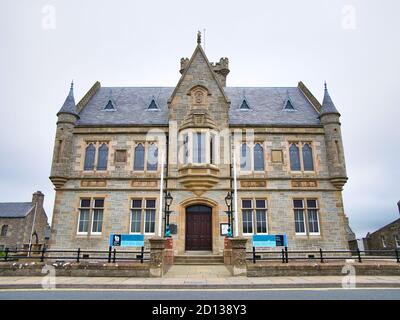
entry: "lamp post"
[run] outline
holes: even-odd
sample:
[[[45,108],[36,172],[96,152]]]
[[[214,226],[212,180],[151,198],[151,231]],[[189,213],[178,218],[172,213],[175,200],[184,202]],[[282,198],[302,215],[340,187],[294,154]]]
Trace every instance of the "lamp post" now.
[[[227,210],[226,212],[228,216],[228,232],[227,236],[230,237],[232,237],[233,234],[232,229],[232,215],[231,211],[232,203],[232,195],[230,191],[227,194],[226,198],[225,196],[225,202],[228,208],[228,212]]]
[[[173,200],[173,197],[172,197],[170,192],[165,192],[164,195],[164,200],[165,206],[164,210],[165,212],[165,216],[164,237],[170,237],[169,218],[171,211],[169,210]]]

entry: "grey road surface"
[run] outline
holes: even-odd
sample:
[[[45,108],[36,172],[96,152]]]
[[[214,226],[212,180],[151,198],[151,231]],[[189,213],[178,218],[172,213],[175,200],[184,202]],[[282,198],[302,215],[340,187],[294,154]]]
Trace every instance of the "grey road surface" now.
[[[90,300],[164,300],[232,300],[284,300],[282,299],[295,300],[400,300],[400,289],[377,289],[302,289],[288,290],[284,289],[276,290],[241,290],[239,291],[221,290],[128,290],[124,291],[112,290],[93,291],[89,290],[5,290],[0,290],[0,300],[29,300],[33,299],[48,300],[81,300],[85,299]]]

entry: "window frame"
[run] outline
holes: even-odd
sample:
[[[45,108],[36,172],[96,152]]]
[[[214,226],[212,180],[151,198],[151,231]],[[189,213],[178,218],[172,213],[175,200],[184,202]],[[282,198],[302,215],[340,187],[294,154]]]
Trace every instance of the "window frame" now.
[[[319,199],[315,197],[309,197],[299,198],[297,197],[292,199],[292,204],[294,216],[295,228],[295,235],[302,236],[310,236],[312,237],[317,236],[321,236],[321,232],[320,213]],[[303,216],[303,222],[304,232],[296,232],[296,210],[302,210]],[[318,230],[318,232],[310,232],[310,222],[309,215],[311,211],[315,211],[316,215],[316,219]],[[302,208],[298,207],[295,207],[294,202],[295,200],[302,201]],[[308,201],[315,201],[316,205],[315,207],[308,207]]]
[[[387,247],[387,243],[386,239],[384,235],[381,235],[381,239],[382,247],[386,249]]]
[[[394,235],[394,239],[396,248],[400,248],[400,240],[399,235]]]
[[[92,212],[90,216],[91,218],[91,223],[90,234],[93,235],[101,235],[103,230],[104,220],[104,209],[105,211],[104,203],[105,199],[103,198],[99,198],[95,197],[97,198],[92,198],[93,201],[91,202],[92,206],[91,210]],[[95,221],[94,219],[95,211],[97,210],[101,210],[102,215],[101,224],[101,231],[99,232],[96,231],[96,232],[93,231],[94,221]],[[95,204],[96,200],[103,200],[103,207],[95,207]],[[100,221],[99,219],[98,221]]]
[[[77,231],[77,235],[89,235],[89,230],[91,230],[91,225],[90,220],[91,213],[92,199],[91,197],[83,197],[79,199],[78,216]],[[87,227],[87,231],[79,231],[80,229],[82,210],[87,210],[88,212]],[[82,200],[90,200],[89,207],[83,207],[82,204]]]
[[[243,197],[245,198],[241,198],[241,216],[242,222],[241,220],[242,235],[245,236],[250,236],[259,234],[261,235],[265,235],[269,234],[268,207],[268,199],[266,198],[250,197]],[[258,210],[262,210],[264,211],[266,232],[265,233],[261,233],[257,232],[257,214]],[[244,227],[243,212],[244,210],[249,211],[251,211],[251,219],[252,233],[244,232],[244,230],[243,225]],[[243,201],[250,201],[252,207],[248,208],[244,208],[243,205]],[[257,205],[257,201],[264,201],[264,208],[258,208]]]
[[[146,235],[155,235],[156,227],[156,222],[157,216],[156,218],[157,210],[157,202],[156,198],[144,198],[145,207],[143,209],[143,234]],[[146,232],[146,224],[147,218],[146,220],[147,211],[150,210],[154,211],[154,231],[152,232]],[[147,207],[147,201],[151,200],[149,201],[152,201],[153,200],[155,204],[154,203],[154,207]]]
[[[88,197],[80,197],[79,200],[78,213],[77,230],[76,235],[81,236],[87,235],[88,236],[97,236],[102,235],[104,228],[105,206],[105,202],[106,196],[100,197],[99,196],[93,197]],[[94,220],[94,216],[95,210],[102,210],[101,228],[101,232],[93,232]],[[87,210],[88,212],[87,227],[87,231],[79,231],[80,224],[81,220],[81,215],[83,210]],[[96,200],[103,200],[103,207],[95,207]],[[89,207],[83,207],[82,205],[82,200],[89,200]]]
[[[3,224],[0,230],[0,237],[7,237],[8,229],[9,231],[9,226],[8,224],[4,224],[4,226]]]
[[[95,172],[99,171],[101,172],[105,172],[109,170],[110,156],[110,142],[106,140],[85,140],[84,143],[85,143],[84,147],[83,158],[83,165],[82,170],[84,173],[91,172]],[[86,156],[87,148],[92,144],[94,148],[94,154],[93,165],[92,169],[86,169]],[[102,145],[105,145],[107,149],[106,165],[105,169],[99,168],[101,169],[98,168],[99,160],[100,147],[104,146]]]
[[[293,140],[289,140],[287,149],[288,153],[288,157],[289,171],[294,174],[299,173],[315,173],[316,171],[315,150],[315,146],[314,141],[306,140],[299,140],[297,141]],[[311,153],[311,160],[312,162],[313,170],[305,170],[304,168],[304,164],[303,149],[304,145],[308,145],[310,149]],[[292,145],[295,145],[298,149],[298,151],[300,170],[292,170],[292,163],[290,153],[290,149]]]
[[[143,198],[131,198],[130,201],[131,202],[130,209],[130,219],[129,230],[129,234],[144,234],[142,233],[143,227]],[[133,210],[137,210],[140,211],[140,219],[139,232],[132,232],[132,222]],[[134,208],[133,203],[136,199],[137,200],[141,201],[141,203],[140,207],[135,207]]]
[[[129,230],[129,234],[155,235],[156,231],[157,215],[157,203],[158,199],[154,197],[144,197],[142,198],[138,197],[134,197],[130,199],[131,204],[130,207],[130,217]],[[140,224],[140,231],[138,232],[132,232],[132,216],[133,210],[140,210],[141,217]],[[146,215],[148,210],[153,210],[154,212],[154,232],[146,232]],[[136,200],[141,202],[141,206],[139,207],[134,207],[132,202]],[[147,207],[147,201],[154,201],[154,207]]]

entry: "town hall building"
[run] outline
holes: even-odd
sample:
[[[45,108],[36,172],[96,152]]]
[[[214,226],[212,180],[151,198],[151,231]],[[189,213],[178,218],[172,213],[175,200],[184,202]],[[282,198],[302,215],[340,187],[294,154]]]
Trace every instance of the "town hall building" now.
[[[142,234],[147,239],[154,237],[172,237],[175,254],[204,251],[220,254],[224,248],[224,237],[247,237],[249,247],[253,235],[284,235],[289,250],[343,250],[348,249],[346,233],[347,222],[341,193],[347,179],[339,113],[331,99],[326,86],[322,105],[301,81],[294,87],[227,87],[227,77],[230,72],[228,58],[221,58],[216,64],[209,61],[201,45],[201,38],[198,34],[197,45],[190,59],[182,58],[180,64],[180,79],[175,87],[103,87],[97,81],[76,105],[72,85],[64,104],[57,114],[58,118],[50,180],[54,184],[56,193],[52,223],[51,249],[108,249],[110,234]]]

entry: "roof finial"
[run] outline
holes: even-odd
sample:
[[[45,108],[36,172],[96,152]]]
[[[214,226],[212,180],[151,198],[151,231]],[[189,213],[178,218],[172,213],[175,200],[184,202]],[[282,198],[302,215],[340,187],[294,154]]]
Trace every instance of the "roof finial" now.
[[[74,83],[72,79],[71,84],[71,85],[70,89],[73,90]]]
[[[197,36],[197,43],[200,44],[201,44],[201,33],[202,32],[198,31]]]
[[[328,82],[324,81],[324,87],[326,91],[327,89],[327,83]]]

